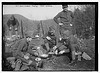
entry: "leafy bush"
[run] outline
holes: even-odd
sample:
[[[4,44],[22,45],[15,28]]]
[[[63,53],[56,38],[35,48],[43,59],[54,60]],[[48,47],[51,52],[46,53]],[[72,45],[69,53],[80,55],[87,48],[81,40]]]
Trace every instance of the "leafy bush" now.
[[[84,9],[86,10],[84,11],[82,11],[77,8],[78,9],[75,9],[74,14],[74,18],[73,25],[74,23],[73,29],[74,27],[75,32],[78,36],[82,36],[82,38],[86,38],[86,39],[90,37],[91,36],[95,35],[95,6],[93,5],[85,5]]]

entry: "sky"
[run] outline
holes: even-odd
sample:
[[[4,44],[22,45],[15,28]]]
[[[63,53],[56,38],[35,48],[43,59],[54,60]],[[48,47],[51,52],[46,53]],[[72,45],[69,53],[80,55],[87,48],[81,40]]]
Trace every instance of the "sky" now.
[[[60,12],[62,11],[62,5],[3,5],[3,14],[18,14],[22,15],[27,18],[33,20],[42,20],[51,19],[55,16]],[[78,7],[76,6],[78,5],[70,5],[69,8],[69,10],[74,11],[74,8]]]

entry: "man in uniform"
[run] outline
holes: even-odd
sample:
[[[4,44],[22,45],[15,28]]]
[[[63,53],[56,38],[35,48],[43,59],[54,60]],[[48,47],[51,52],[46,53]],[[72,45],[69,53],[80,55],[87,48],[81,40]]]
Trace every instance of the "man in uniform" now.
[[[15,67],[15,70],[20,70],[20,66],[23,65],[20,63],[24,63],[23,62],[27,64],[28,65],[30,65],[32,63],[33,65],[33,61],[28,58],[30,58],[30,54],[27,53],[28,46],[28,42],[32,41],[31,40],[31,38],[30,37],[26,37],[21,39],[20,39],[16,41],[15,42],[11,47],[11,51],[13,55],[13,58],[14,56],[16,60],[17,59]],[[18,63],[18,64],[17,65],[17,63]]]
[[[32,40],[29,44],[28,51],[30,54],[35,55],[41,57],[43,57],[48,56],[47,53],[47,52],[49,49],[48,45],[46,43],[48,42],[45,42],[43,38],[38,35],[34,36],[37,38],[33,39]],[[44,46],[45,46],[45,47],[44,48]],[[44,55],[45,55],[46,56],[44,56]]]
[[[45,43],[45,40],[37,34],[35,37],[35,39],[32,39],[30,43],[29,42],[29,46],[27,52],[28,53],[32,56],[36,56],[35,57],[35,60],[37,63],[36,62],[37,65],[35,66],[40,67],[42,67],[40,66],[44,63],[43,62],[42,58],[47,58],[48,56],[49,44],[48,46],[46,41]],[[33,59],[34,59],[33,57],[30,58]]]
[[[56,41],[55,30],[51,27],[49,27],[49,30],[47,34],[46,33],[44,38],[47,40],[47,41],[49,45],[50,48],[52,48],[56,45]]]
[[[9,29],[9,33],[10,37],[15,34],[16,35],[18,35],[18,30],[19,22],[18,21],[14,16],[13,14],[8,21],[7,24]]]
[[[62,9],[64,10],[59,13],[54,17],[54,21],[58,24],[57,27],[57,34],[56,32],[57,38],[58,40],[61,39],[63,32],[63,31],[68,30],[70,30],[71,32],[72,22],[74,17],[72,12],[68,10],[68,5],[62,5]],[[58,42],[58,41],[57,41],[57,42]]]

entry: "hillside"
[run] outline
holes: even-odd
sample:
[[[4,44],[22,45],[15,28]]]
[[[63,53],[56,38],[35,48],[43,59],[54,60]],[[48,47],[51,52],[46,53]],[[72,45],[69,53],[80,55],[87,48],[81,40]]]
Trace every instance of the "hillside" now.
[[[32,35],[34,30],[35,32],[37,28],[38,23],[39,25],[40,23],[40,21],[36,21],[28,19],[27,18],[23,16],[18,14],[14,14],[15,17],[18,21],[21,26],[21,22],[23,27],[23,32],[25,33],[29,33],[27,34]],[[50,26],[51,26],[55,27],[53,28],[56,29],[56,25],[58,25],[51,19],[47,19],[49,20],[43,20],[42,22],[44,33],[48,33],[47,32]],[[7,22],[8,20],[11,16],[11,14],[6,14],[8,15],[3,15],[3,26],[5,26],[6,31],[5,29],[6,32],[6,36],[8,32]]]
[[[36,21],[30,20],[21,15],[17,14],[14,14],[15,17],[18,21],[21,26],[21,22],[23,27],[23,32],[31,32],[35,30],[37,26],[38,23],[39,25],[39,21]],[[7,32],[8,29],[7,24],[8,19],[12,16],[9,14],[7,15],[3,15],[3,24],[5,27],[6,29],[7,27],[6,32],[7,34],[8,30]],[[30,33],[29,33],[30,35],[32,34]]]

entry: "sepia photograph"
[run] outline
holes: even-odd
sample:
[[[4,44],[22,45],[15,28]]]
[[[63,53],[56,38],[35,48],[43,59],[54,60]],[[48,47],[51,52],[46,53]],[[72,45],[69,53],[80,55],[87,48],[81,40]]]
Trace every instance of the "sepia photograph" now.
[[[95,43],[96,31],[98,32],[98,2],[48,2],[2,2],[2,52],[2,71],[67,71],[98,71],[98,48],[95,47]]]

